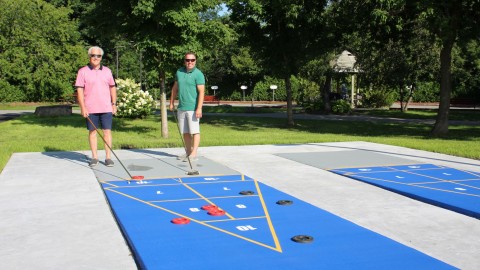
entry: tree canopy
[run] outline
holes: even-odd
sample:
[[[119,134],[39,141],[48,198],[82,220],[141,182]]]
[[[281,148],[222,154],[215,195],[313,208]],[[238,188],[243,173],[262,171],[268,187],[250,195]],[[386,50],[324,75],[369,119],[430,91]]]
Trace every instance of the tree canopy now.
[[[86,47],[99,44],[105,51],[104,63],[111,66],[120,77],[136,77],[142,84],[142,89],[150,89],[162,104],[162,128],[166,122],[165,100],[176,69],[182,65],[181,60],[185,52],[194,51],[198,56],[198,67],[205,71],[207,86],[218,85],[221,99],[237,99],[240,85],[248,85],[250,98],[268,99],[265,87],[272,83],[279,86],[278,92],[288,103],[287,124],[294,125],[292,110],[294,100],[301,106],[313,101],[328,114],[330,106],[329,93],[336,90],[331,80],[343,83],[350,79],[344,74],[335,74],[330,64],[333,58],[345,49],[352,52],[356,57],[360,72],[356,85],[366,95],[362,105],[388,104],[394,100],[405,102],[404,110],[410,100],[440,101],[438,116],[431,135],[440,136],[447,134],[449,103],[453,95],[480,99],[480,65],[478,54],[480,50],[480,0],[427,1],[377,0],[335,0],[325,1],[303,0],[200,0],[192,1],[120,0],[113,3],[107,0],[0,0],[0,101],[54,101],[71,92],[76,70],[86,63]],[[369,97],[377,98],[383,95],[383,102],[370,102]]]
[[[72,87],[78,66],[86,63],[86,51],[82,45],[76,23],[70,20],[71,9],[64,7],[56,7],[46,2],[33,0],[0,0],[0,51],[0,101],[58,101],[61,97],[74,92]]]

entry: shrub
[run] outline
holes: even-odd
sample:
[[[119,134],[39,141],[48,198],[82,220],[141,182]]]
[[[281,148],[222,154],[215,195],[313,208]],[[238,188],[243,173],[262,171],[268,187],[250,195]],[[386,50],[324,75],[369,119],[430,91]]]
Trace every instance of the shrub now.
[[[323,111],[325,108],[323,101],[324,100],[318,100],[314,101],[309,101],[301,103],[301,105],[307,113],[314,113]]]
[[[440,93],[439,92],[440,86],[438,82],[425,82],[423,83],[418,83],[417,88],[414,93],[413,97],[413,101],[418,102],[438,102],[439,100]]]
[[[397,98],[396,97],[396,93],[393,91],[389,91],[385,89],[369,89],[371,90],[366,90],[363,94],[362,102],[362,106],[368,108],[380,108],[389,107],[394,103]]]
[[[117,101],[118,105],[117,110],[117,116],[122,118],[143,118],[151,114],[155,107],[155,103],[153,98],[148,91],[142,91],[140,85],[140,84],[135,83],[135,81],[131,79],[116,79],[117,87]]]
[[[25,101],[26,97],[24,93],[18,88],[9,84],[8,82],[1,80],[0,81],[0,102],[18,102]]]
[[[273,99],[273,94],[270,88],[271,85],[277,85],[278,88],[275,91],[275,101],[286,101],[286,89],[284,80],[273,78],[274,77],[265,76],[262,81],[256,82],[254,89],[254,96],[255,100],[269,101]]]
[[[241,101],[243,98],[243,93],[237,92],[239,91],[235,91],[230,95],[231,96],[227,98],[227,100],[236,101]]]
[[[320,89],[320,86],[316,83],[303,78],[297,77],[292,77],[292,86],[297,90],[293,92],[297,94],[294,94],[294,99],[298,104],[307,103],[319,103],[323,105],[323,101]]]
[[[340,114],[348,114],[352,111],[350,103],[348,101],[341,99],[339,100],[333,101],[331,107],[333,113]]]

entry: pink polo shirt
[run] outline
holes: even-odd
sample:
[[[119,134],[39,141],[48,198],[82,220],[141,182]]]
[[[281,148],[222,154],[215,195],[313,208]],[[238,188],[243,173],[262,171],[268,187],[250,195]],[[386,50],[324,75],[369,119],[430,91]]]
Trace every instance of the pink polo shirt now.
[[[86,108],[89,113],[101,113],[112,112],[110,88],[116,85],[111,71],[108,67],[102,66],[96,70],[87,65],[78,70],[75,87],[79,87],[84,88],[84,99]]]

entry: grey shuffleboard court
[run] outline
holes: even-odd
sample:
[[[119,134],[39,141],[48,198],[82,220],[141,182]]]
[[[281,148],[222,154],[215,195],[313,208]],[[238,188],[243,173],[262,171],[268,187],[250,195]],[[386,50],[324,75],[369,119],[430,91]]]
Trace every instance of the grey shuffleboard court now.
[[[280,153],[274,154],[280,157],[294,161],[317,168],[326,170],[343,168],[366,167],[400,165],[418,164],[421,162],[418,161],[401,158],[390,155],[377,153],[372,151],[358,150],[349,150],[345,151],[323,152],[286,153]]]
[[[131,176],[142,176],[146,179],[165,178],[189,177],[188,172],[194,171],[198,171],[200,176],[238,174],[240,173],[216,162],[204,157],[199,157],[199,161],[191,162],[192,168],[190,166],[189,162],[185,162],[174,157],[151,157],[153,158],[141,159],[134,159],[122,160],[122,165],[118,160],[114,167],[99,166],[94,168],[93,169],[95,175],[99,181],[130,180],[129,172]]]

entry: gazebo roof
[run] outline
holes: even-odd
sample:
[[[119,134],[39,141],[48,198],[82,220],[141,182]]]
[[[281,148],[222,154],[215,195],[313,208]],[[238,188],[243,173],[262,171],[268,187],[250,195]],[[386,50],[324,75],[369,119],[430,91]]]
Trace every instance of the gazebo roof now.
[[[353,54],[346,50],[345,50],[333,60],[330,62],[330,66],[332,67],[335,72],[342,73],[358,73],[359,71],[358,67],[355,66],[356,61],[356,57]]]

